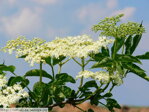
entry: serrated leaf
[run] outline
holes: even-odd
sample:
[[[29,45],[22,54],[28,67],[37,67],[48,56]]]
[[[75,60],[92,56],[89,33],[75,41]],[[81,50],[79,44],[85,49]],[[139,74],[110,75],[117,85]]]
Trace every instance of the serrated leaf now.
[[[44,59],[46,63],[50,65],[51,67],[51,65],[55,65],[59,63],[65,59],[67,57],[62,56],[58,57],[60,58],[48,57]]]
[[[133,39],[131,35],[130,35],[127,39],[125,43],[125,54],[132,54],[130,52],[132,44],[132,39]]]
[[[119,73],[119,74],[123,75],[124,73],[123,67],[121,63],[120,62],[116,62],[116,68]]]
[[[82,89],[86,90],[88,88],[95,87],[97,90],[98,86],[95,80],[92,80],[87,82],[82,86]]]
[[[10,79],[8,84],[10,85],[8,86],[11,86],[17,83],[17,82],[21,82],[24,81],[24,78],[20,76],[16,76],[18,77],[11,77],[11,79]]]
[[[124,44],[125,38],[116,38],[116,39],[111,49],[112,53],[111,51],[112,55],[112,57],[115,58],[115,56],[117,53],[121,48]]]
[[[71,92],[72,92],[71,88],[70,88],[66,86],[62,86],[61,90],[63,94],[64,94],[66,98],[69,98],[71,96]]]
[[[89,56],[94,60],[92,61],[100,61],[104,58],[108,56],[104,56],[106,55],[102,53],[96,53],[98,54],[93,54]]]
[[[33,87],[33,91],[38,97],[42,98],[42,96],[46,90],[47,86],[45,83],[41,82],[36,82]]]
[[[110,111],[113,111],[114,107],[115,108],[121,109],[121,107],[115,99],[108,98],[107,100],[106,98],[107,104],[106,105]]]
[[[3,64],[1,64],[0,67],[0,71],[8,71],[13,73],[15,71],[16,67],[12,65],[8,66],[7,66]]]
[[[101,61],[94,64],[91,68],[105,67],[107,67],[111,66],[113,61],[110,57],[107,57],[101,60]]]
[[[61,74],[56,74],[56,78],[59,82],[63,84],[63,83],[68,82],[75,83],[76,82],[74,78],[66,73],[59,73]]]
[[[129,70],[132,71],[139,73],[144,73],[145,71],[135,64],[131,63],[126,63],[128,64],[123,64],[124,67]]]
[[[141,39],[142,35],[136,35],[133,39],[133,42],[130,52],[132,55],[133,53],[137,47]]]
[[[146,80],[149,81],[149,77],[145,74],[145,71],[138,66],[134,64],[130,63],[128,64],[123,64],[123,66],[127,69],[131,71],[129,72],[132,72],[137,75]]]
[[[57,64],[66,58],[67,57],[62,56],[60,57],[57,59],[58,58],[53,58],[53,65],[56,65]]]
[[[24,77],[35,76],[40,76],[40,69],[35,69],[28,71],[24,76]],[[46,77],[47,78],[52,79],[52,76],[46,72],[47,71],[42,70],[42,77]]]
[[[144,53],[146,54],[140,55],[135,56],[140,59],[149,59],[149,52]]]
[[[104,97],[112,97],[113,96],[112,93],[106,93],[106,94],[102,96]]]
[[[117,54],[116,59],[121,62],[135,62],[141,64],[141,62],[137,57],[129,55],[125,55]]]

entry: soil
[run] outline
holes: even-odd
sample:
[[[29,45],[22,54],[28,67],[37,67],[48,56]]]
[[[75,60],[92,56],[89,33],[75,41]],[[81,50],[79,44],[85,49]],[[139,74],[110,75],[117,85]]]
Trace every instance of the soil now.
[[[115,112],[149,112],[149,107],[133,107],[125,106],[121,106],[121,109],[115,109]],[[76,105],[86,111],[91,108],[92,110],[93,108],[94,112],[111,112],[106,109],[105,108],[93,105],[92,105],[89,103],[86,102],[78,105]],[[58,107],[54,107],[52,111],[53,112],[83,112],[81,111],[77,108],[71,105],[67,104],[66,103],[65,107],[62,108]]]

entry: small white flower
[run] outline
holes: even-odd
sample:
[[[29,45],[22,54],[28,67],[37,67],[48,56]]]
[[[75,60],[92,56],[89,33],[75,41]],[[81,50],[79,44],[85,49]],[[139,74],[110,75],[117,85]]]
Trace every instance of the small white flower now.
[[[97,80],[101,82],[106,84],[107,83],[110,81],[110,77],[108,72],[102,71],[97,72],[93,73],[95,72],[84,70],[86,71],[82,71],[78,73],[80,74],[76,76],[76,79],[83,77],[86,78],[91,78],[95,80]]]
[[[6,80],[4,82],[6,83],[0,84],[3,86],[0,86],[5,88],[0,88],[0,106],[3,106],[3,108],[9,107],[10,103],[11,104],[17,103],[21,98],[27,98],[29,96],[27,92],[25,91],[24,90],[21,86],[22,85],[16,84],[12,86],[8,86],[6,85],[7,83],[6,77],[5,77],[1,75],[0,76],[0,82],[2,80]]]

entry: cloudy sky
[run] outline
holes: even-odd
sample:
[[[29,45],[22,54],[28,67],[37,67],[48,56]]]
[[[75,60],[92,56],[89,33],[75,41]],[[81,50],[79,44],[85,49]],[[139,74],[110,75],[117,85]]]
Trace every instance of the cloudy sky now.
[[[90,30],[92,25],[96,24],[105,17],[109,17],[120,13],[124,13],[123,22],[130,21],[141,22],[143,19],[143,23],[146,29],[146,33],[144,34],[136,53],[134,54],[140,54],[146,52],[144,51],[149,51],[149,44],[148,46],[149,38],[149,15],[147,14],[149,1],[147,0],[0,0],[0,47],[4,46],[8,40],[13,39],[21,35],[25,36],[29,39],[35,37],[39,37],[49,41],[53,39],[57,36],[63,37],[72,35],[71,36],[83,34],[87,34],[91,35],[95,38],[96,35]],[[130,73],[125,80],[124,85],[115,88],[114,92],[114,98],[116,98],[120,104],[136,105],[149,106],[149,82],[146,81]],[[2,53],[0,53],[0,60],[1,64],[5,59],[6,64],[10,65],[11,64],[15,65],[17,68],[16,72],[22,76],[26,71],[30,69],[28,64],[22,60],[15,59],[15,56]],[[64,67],[64,71],[72,71],[69,73],[74,74],[78,68],[74,66],[72,68],[71,64]],[[149,75],[149,61],[143,62],[143,67],[146,71]]]

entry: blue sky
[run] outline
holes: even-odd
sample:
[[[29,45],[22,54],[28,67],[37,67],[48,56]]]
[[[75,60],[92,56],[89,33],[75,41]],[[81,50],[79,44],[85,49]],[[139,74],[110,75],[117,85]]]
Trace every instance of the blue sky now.
[[[141,22],[143,19],[143,23],[146,29],[146,33],[144,34],[136,53],[134,54],[140,54],[146,52],[144,51],[149,51],[149,45],[148,47],[149,37],[149,15],[147,14],[149,1],[147,0],[0,0],[0,47],[4,46],[8,40],[13,39],[20,35],[26,36],[29,40],[34,37],[39,37],[44,39],[48,41],[53,40],[57,36],[63,37],[68,36],[73,36],[83,34],[88,34],[96,38],[97,35],[90,30],[92,25],[97,24],[101,19],[121,13],[124,13],[125,15],[122,21],[124,22],[129,21]],[[115,88],[113,92],[114,94],[114,98],[116,98],[120,104],[136,105],[149,106],[149,82],[146,81],[138,77],[133,74],[129,74],[127,78],[124,81],[124,85]],[[3,62],[4,59],[7,65],[12,64],[16,66],[17,68],[16,72],[21,75],[26,71],[30,69],[29,64],[28,64],[22,60],[16,59],[14,55],[10,55],[2,53],[0,53],[0,62]],[[77,67],[73,66],[71,62],[66,66],[64,67],[64,71],[69,71],[74,76],[76,71],[80,71]],[[145,69],[147,74],[149,74],[149,61],[143,61],[142,67]],[[33,82],[37,79],[33,79],[32,78]]]

